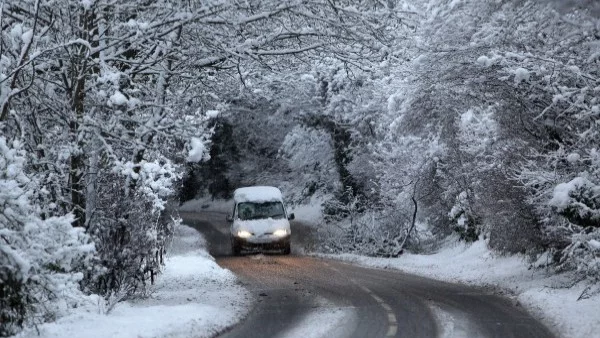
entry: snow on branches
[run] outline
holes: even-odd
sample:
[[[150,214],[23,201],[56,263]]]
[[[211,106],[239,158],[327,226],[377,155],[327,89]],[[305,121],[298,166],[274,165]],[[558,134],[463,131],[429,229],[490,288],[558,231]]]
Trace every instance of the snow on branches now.
[[[167,202],[180,178],[182,163],[209,159],[208,143],[213,132],[209,125],[220,122],[223,108],[254,82],[264,70],[288,69],[329,55],[343,64],[361,64],[363,60],[379,60],[395,38],[394,29],[411,24],[400,19],[407,14],[382,1],[292,1],[198,1],[162,0],[144,3],[134,0],[114,1],[24,0],[4,2],[1,7],[0,64],[0,133],[8,140],[23,140],[22,149],[27,150],[28,165],[22,168],[23,175],[43,187],[30,197],[40,201],[39,212],[42,219],[85,230],[96,245],[95,259],[81,283],[83,288],[112,300],[144,293],[159,271],[176,218],[171,216]]]
[[[41,188],[36,181],[25,174],[26,156],[23,145],[16,142],[9,144],[5,137],[0,137],[0,296],[0,336],[15,333],[22,325],[30,325],[35,318],[53,318],[71,306],[75,306],[85,298],[78,288],[86,265],[94,254],[95,249],[93,244],[82,228],[72,228],[73,214],[56,217],[40,218],[41,210],[34,198],[35,192]]]

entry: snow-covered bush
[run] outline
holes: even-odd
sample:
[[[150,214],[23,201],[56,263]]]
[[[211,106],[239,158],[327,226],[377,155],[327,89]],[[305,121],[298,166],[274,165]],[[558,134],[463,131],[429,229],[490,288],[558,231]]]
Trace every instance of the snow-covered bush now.
[[[600,231],[593,231],[588,233],[584,232],[576,233],[571,236],[571,242],[567,247],[562,250],[561,255],[558,261],[558,269],[564,271],[576,271],[579,280],[584,280],[588,282],[590,288],[585,291],[589,295],[600,292],[598,284],[600,281]],[[584,293],[581,297],[585,297]]]
[[[554,189],[553,195],[548,204],[560,215],[564,217],[571,223],[584,227],[591,227],[600,228],[600,186],[583,177],[577,177],[568,182],[558,184]]]
[[[456,197],[456,201],[449,213],[448,216],[454,224],[453,229],[460,235],[461,239],[468,241],[474,241],[478,239],[481,229],[480,219],[475,215],[473,213],[470,207],[469,197],[467,192],[463,191]]]
[[[354,213],[347,217],[336,220],[330,219],[327,225],[319,229],[319,236],[320,240],[319,247],[326,252],[332,252],[336,253],[349,252],[372,256],[395,257],[402,253],[402,243],[407,234],[411,222],[410,215],[404,214],[398,210],[382,210],[372,209],[368,211],[359,213]],[[410,239],[416,239],[416,235]]]
[[[98,173],[96,187],[95,211],[88,220],[88,231],[96,244],[98,263],[93,272],[89,274],[86,285],[91,291],[104,295],[108,302],[114,303],[126,298],[146,293],[148,286],[153,283],[156,276],[161,270],[167,247],[178,219],[167,205],[167,198],[174,193],[174,184],[181,177],[178,168],[165,158],[159,157],[152,161],[143,161],[137,165],[127,162],[117,162],[113,167],[102,170]]]
[[[73,215],[69,214],[64,216],[40,218],[41,210],[34,199],[37,190],[41,189],[37,182],[25,174],[26,154],[21,143],[16,142],[9,144],[4,137],[0,137],[0,336],[13,334],[24,326],[52,320],[69,308],[78,305],[85,296],[79,291],[79,283],[83,278],[83,273],[95,250],[94,245],[83,229],[72,227]]]

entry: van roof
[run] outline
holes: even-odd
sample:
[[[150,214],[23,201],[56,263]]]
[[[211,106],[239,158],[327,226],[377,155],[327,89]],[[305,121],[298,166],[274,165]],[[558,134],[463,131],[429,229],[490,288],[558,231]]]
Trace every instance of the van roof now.
[[[278,201],[282,201],[282,196],[281,192],[278,188],[269,186],[252,186],[250,187],[239,188],[234,191],[234,200],[236,203],[245,202],[261,202]]]

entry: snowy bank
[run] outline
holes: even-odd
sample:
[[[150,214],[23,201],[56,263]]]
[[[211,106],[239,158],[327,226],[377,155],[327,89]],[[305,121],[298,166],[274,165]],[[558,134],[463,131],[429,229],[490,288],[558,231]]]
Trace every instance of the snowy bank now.
[[[427,255],[405,254],[398,258],[374,258],[350,254],[326,255],[326,257],[339,259],[365,266],[400,270],[408,273],[455,283],[463,283],[475,286],[484,286],[507,291],[509,296],[522,304],[554,331],[564,337],[577,338],[597,337],[600,331],[600,312],[598,308],[600,294],[587,299],[577,300],[584,289],[585,285],[577,285],[571,288],[565,288],[571,277],[567,275],[554,275],[544,270],[531,270],[524,258],[517,256],[499,256],[490,251],[484,241],[481,240],[470,245],[456,241],[449,242],[445,247],[435,254]]]
[[[291,206],[291,212],[295,213],[295,219],[307,225],[311,226],[317,226],[323,222],[323,217],[322,204],[326,197],[316,197],[312,196],[309,202],[304,204],[299,204]]]
[[[120,338],[173,337],[212,337],[237,323],[247,313],[251,300],[248,292],[237,284],[235,276],[228,270],[219,267],[211,256],[207,253],[205,241],[197,231],[185,225],[179,225],[176,231],[171,250],[164,271],[159,277],[150,298],[119,303],[106,315],[101,302],[96,303],[90,302],[89,306],[73,310],[71,314],[56,321],[38,326],[39,336],[35,329],[26,330],[15,337],[54,337],[59,338],[70,337],[103,338],[107,337]]]

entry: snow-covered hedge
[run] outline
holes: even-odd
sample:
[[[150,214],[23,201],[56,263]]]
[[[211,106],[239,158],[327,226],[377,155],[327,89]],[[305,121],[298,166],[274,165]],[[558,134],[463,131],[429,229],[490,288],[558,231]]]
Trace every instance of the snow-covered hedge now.
[[[41,218],[39,207],[33,199],[34,195],[40,188],[35,180],[30,179],[25,173],[26,155],[21,143],[8,144],[4,137],[0,137],[0,336],[15,333],[22,326],[51,320],[70,307],[75,306],[85,297],[79,290],[79,283],[82,279],[84,266],[94,253],[94,245],[83,229],[72,227],[73,216],[69,214],[59,217]]]

